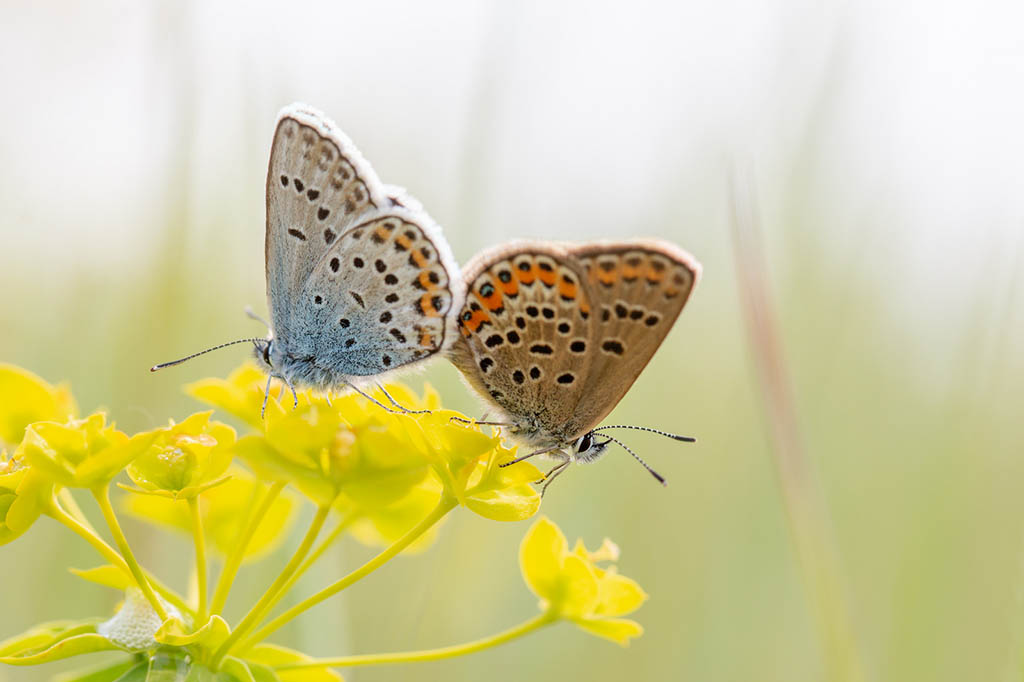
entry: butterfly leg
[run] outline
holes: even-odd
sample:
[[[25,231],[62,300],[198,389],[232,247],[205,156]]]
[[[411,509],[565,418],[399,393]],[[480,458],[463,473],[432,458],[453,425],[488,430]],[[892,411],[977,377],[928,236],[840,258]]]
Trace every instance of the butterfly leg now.
[[[548,487],[553,481],[557,477],[568,467],[572,460],[567,458],[556,466],[545,475],[545,482],[541,489],[541,497],[543,497]]]
[[[407,408],[396,401],[384,387],[377,383],[378,388],[393,405],[403,411],[407,414],[430,414],[432,410],[414,410]]]
[[[560,451],[560,446],[556,446],[550,448],[539,450],[523,455],[505,463],[499,465],[499,467],[506,467],[520,462],[538,455],[546,454],[558,451]]]
[[[265,390],[264,400],[263,401],[261,411],[261,419],[265,418],[265,411],[269,397],[269,393],[273,377],[271,374],[268,378]]]
[[[503,422],[485,421],[473,419],[469,419],[458,416],[451,416],[449,422],[454,421],[462,424],[469,425],[509,426],[515,426],[510,422]]]
[[[363,397],[376,405],[390,414],[404,414],[409,412],[409,409],[403,412],[390,408],[363,391],[353,384],[349,383],[348,386],[353,390]]]
[[[333,407],[331,400],[331,394],[328,390],[325,394],[325,398],[327,403],[329,407]]]

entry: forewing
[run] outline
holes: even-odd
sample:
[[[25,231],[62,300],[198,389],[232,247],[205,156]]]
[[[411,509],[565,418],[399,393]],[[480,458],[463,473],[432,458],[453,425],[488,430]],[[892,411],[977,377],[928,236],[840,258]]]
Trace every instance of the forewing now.
[[[446,242],[426,214],[396,208],[362,222],[336,238],[315,266],[295,303],[295,334],[288,344],[296,355],[320,368],[324,376],[318,383],[333,384],[338,380],[332,373],[347,376],[373,376],[429,357],[443,348],[451,335],[447,324],[462,298],[459,276]]]
[[[273,141],[266,186],[267,200],[266,251],[267,290],[274,332],[278,338],[290,338],[293,334],[294,305],[313,269],[329,247],[334,246],[339,236],[354,226],[360,219],[379,207],[390,205],[379,179],[349,139],[328,119],[318,112],[303,105],[293,105],[281,111]]]
[[[558,440],[581,398],[591,358],[587,351],[590,343],[589,321],[592,317],[592,306],[580,272],[562,246],[550,243],[518,242],[484,251],[467,264],[463,278],[467,287],[465,301],[457,318],[459,335],[452,352],[452,360],[475,388],[518,424],[533,426]]]
[[[682,310],[700,276],[701,267],[693,257],[673,244],[658,240],[600,242],[572,247],[568,250],[582,272],[592,304],[592,326],[589,350],[590,363],[582,389],[586,397],[576,408],[569,422],[568,431],[578,436],[596,426],[617,404],[635,381],[663,341]]]

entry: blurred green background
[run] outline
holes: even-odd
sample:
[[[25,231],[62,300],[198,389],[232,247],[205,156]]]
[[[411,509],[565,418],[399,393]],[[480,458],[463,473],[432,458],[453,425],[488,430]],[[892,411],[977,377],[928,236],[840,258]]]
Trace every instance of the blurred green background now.
[[[595,545],[608,535],[622,547],[621,572],[638,580],[652,598],[635,616],[648,632],[627,650],[563,626],[472,657],[414,667],[350,670],[346,679],[545,680],[820,680],[830,676],[820,626],[794,546],[742,303],[732,235],[729,181],[737,169],[754,180],[765,258],[812,488],[821,493],[814,514],[834,552],[854,647],[866,680],[1020,680],[1024,626],[1024,421],[1024,131],[1022,7],[1008,3],[859,2],[525,3],[392,0],[380,3],[72,2],[11,0],[0,6],[0,60],[5,106],[0,107],[0,358],[72,386],[84,411],[105,407],[125,430],[148,428],[199,409],[180,386],[203,376],[225,376],[247,353],[240,346],[152,376],[148,366],[226,340],[264,333],[241,313],[247,303],[264,313],[263,184],[274,118],[279,107],[299,99],[326,111],[352,137],[386,182],[406,185],[441,225],[462,263],[482,247],[516,237],[583,239],[652,235],[674,240],[703,262],[705,276],[670,337],[608,422],[650,425],[697,436],[696,446],[637,434],[627,442],[671,481],[663,490],[621,450],[561,478],[542,507],[568,534]],[[442,646],[489,634],[532,615],[535,601],[519,577],[516,551],[528,524],[499,524],[457,511],[428,553],[400,559],[282,632],[285,642],[322,656]],[[0,640],[42,620],[108,614],[119,596],[81,583],[65,570],[100,563],[84,543],[45,519],[0,553]],[[180,586],[192,561],[187,541],[129,521],[126,530],[148,566]],[[482,410],[451,367],[441,362],[407,380],[435,384],[447,405],[476,415]],[[370,550],[346,540],[303,581],[305,595],[370,556]],[[261,593],[285,560],[283,552],[247,571],[232,597],[235,610]],[[0,670],[0,681],[48,680],[54,667]]]

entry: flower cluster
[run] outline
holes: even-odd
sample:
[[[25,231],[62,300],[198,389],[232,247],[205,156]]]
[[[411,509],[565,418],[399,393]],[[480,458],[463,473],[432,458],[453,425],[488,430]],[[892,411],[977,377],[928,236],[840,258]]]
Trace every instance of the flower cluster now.
[[[551,623],[568,620],[588,632],[624,644],[643,632],[638,623],[623,618],[647,598],[640,586],[605,564],[618,558],[617,548],[607,540],[597,552],[588,552],[580,541],[571,551],[562,532],[547,517],[536,521],[523,540],[519,562],[528,587],[540,598],[539,616],[507,631],[475,642],[433,651],[318,659],[267,642],[268,636],[315,605],[354,584],[402,552],[426,549],[449,513],[460,507],[492,521],[521,521],[537,514],[541,499],[531,484],[544,477],[529,461],[510,464],[517,455],[494,434],[441,407],[438,396],[428,387],[422,396],[399,384],[386,387],[391,397],[410,410],[389,411],[354,393],[331,398],[305,392],[281,402],[275,381],[264,413],[264,374],[247,364],[224,379],[207,379],[186,387],[189,394],[245,427],[241,435],[209,410],[141,433],[123,433],[101,411],[80,418],[71,393],[19,368],[0,364],[0,545],[18,539],[43,515],[54,518],[94,547],[107,563],[74,573],[85,580],[121,591],[125,600],[112,618],[44,624],[0,644],[0,663],[32,665],[98,651],[122,651],[125,658],[87,676],[91,680],[205,677],[242,681],[339,680],[335,667],[450,657],[497,645]],[[141,565],[119,523],[117,508],[151,524],[191,536],[195,547],[194,589],[189,600]],[[313,519],[287,565],[240,621],[229,625],[222,614],[242,565],[271,554],[293,527],[299,506],[307,502],[315,509]],[[272,618],[275,607],[334,541],[346,534],[381,551],[366,564]],[[80,509],[74,492],[94,497],[112,542],[104,538]],[[210,583],[209,552],[223,559],[215,583]]]

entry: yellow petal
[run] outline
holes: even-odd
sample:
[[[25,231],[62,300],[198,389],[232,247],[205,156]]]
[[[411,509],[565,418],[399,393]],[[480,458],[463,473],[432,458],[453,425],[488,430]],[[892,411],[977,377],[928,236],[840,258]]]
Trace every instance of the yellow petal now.
[[[647,593],[641,588],[637,582],[625,576],[620,575],[613,570],[609,570],[599,579],[600,602],[596,610],[597,615],[610,616],[620,616],[630,613],[638,608],[648,597]]]
[[[554,605],[561,614],[570,617],[584,616],[593,614],[599,603],[599,590],[598,581],[592,566],[586,561],[573,554],[568,554],[564,560],[560,578],[559,597]]]
[[[522,542],[520,549],[520,566],[524,579],[531,591],[543,600],[551,602],[559,598],[558,591],[563,561],[568,552],[568,542],[559,528],[544,515],[531,526]]]
[[[526,484],[521,484],[514,487],[485,491],[467,496],[464,503],[467,508],[481,516],[495,521],[520,521],[531,517],[539,510],[541,499],[539,494],[530,486]]]
[[[394,503],[382,508],[361,508],[343,495],[336,506],[341,515],[355,514],[359,516],[351,524],[349,531],[356,540],[366,545],[385,547],[390,545],[403,536],[426,517],[437,505],[443,487],[433,478],[428,478],[412,489],[406,496]],[[421,536],[405,550],[405,553],[418,553],[433,544],[443,520]]]
[[[5,442],[13,446],[21,441],[26,426],[33,422],[46,421],[63,421],[73,416],[77,410],[72,397],[66,386],[54,387],[36,375],[13,365],[0,363],[0,443]]]
[[[577,619],[573,621],[581,628],[590,633],[613,641],[623,646],[628,646],[630,639],[640,637],[643,633],[643,627],[637,622],[626,619]]]
[[[161,625],[154,635],[154,639],[159,643],[179,647],[197,643],[208,650],[214,650],[227,639],[230,634],[230,629],[226,622],[218,615],[213,615],[203,626],[193,631],[185,627],[181,620],[176,618],[170,618]]]
[[[89,569],[81,569],[69,568],[70,572],[90,582],[109,587],[122,591],[135,584],[132,576],[121,569],[112,565],[105,565]]]

